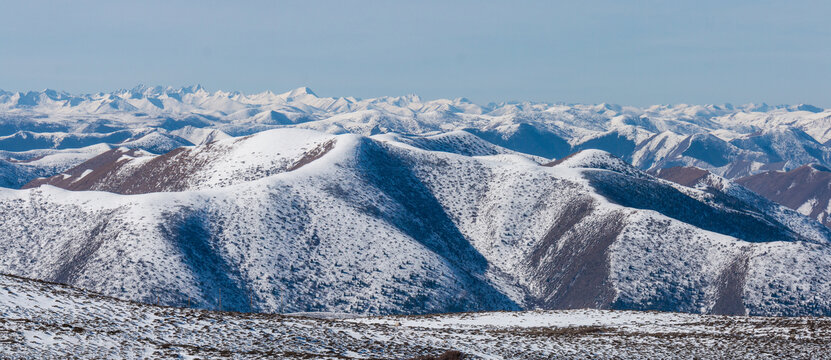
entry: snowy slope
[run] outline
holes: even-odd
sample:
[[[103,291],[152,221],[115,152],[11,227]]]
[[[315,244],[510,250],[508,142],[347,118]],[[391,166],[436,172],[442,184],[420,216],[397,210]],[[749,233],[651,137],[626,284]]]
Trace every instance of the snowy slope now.
[[[793,209],[806,216],[813,218],[827,226],[831,226],[831,169],[816,165],[806,165],[789,171],[771,171],[739,179],[736,182],[773,201],[780,203]]]
[[[468,156],[451,151],[456,144],[479,144],[463,134],[417,137],[334,135],[307,130],[283,129],[223,140],[159,155],[118,148],[53,178],[35,181],[26,190],[0,190],[0,252],[0,271],[69,284],[127,299],[211,308],[222,293],[223,308],[244,311],[333,311],[376,314],[491,310],[593,308],[669,310],[702,313],[790,315],[831,313],[830,231],[822,225],[764,199],[730,188],[694,189],[659,180],[602,151],[585,151],[544,167],[533,159],[484,144]]]
[[[111,146],[104,144],[99,144],[86,147],[59,150],[51,149],[43,149],[18,152],[10,152],[0,151],[0,187],[18,188],[35,178],[51,176],[69,169],[102,153],[109,150]]]
[[[0,275],[0,352],[4,358],[193,358],[368,359],[402,359],[424,356],[437,357],[450,351],[459,351],[465,359],[616,358],[742,358],[770,359],[793,358],[827,359],[831,340],[831,321],[825,318],[779,318],[711,316],[671,313],[588,310],[472,313],[419,316],[357,317],[346,314],[308,313],[297,316],[219,312],[146,305],[111,298],[65,286]]]
[[[809,163],[831,166],[828,144],[831,139],[831,111],[803,104],[782,106],[755,105],[659,105],[641,108],[606,104],[589,105],[518,102],[477,105],[464,98],[427,100],[414,95],[359,99],[351,97],[322,98],[306,87],[276,94],[269,91],[257,94],[221,91],[209,92],[200,86],[178,88],[139,86],[135,88],[95,94],[73,94],[52,90],[20,93],[0,92],[0,149],[11,151],[51,148],[78,147],[101,143],[138,148],[161,154],[179,145],[200,144],[231,135],[241,136],[271,129],[290,127],[309,129],[335,134],[349,133],[372,135],[391,133],[421,135],[467,131],[497,146],[550,159],[563,157],[578,150],[597,149],[607,151],[644,170],[676,166],[697,166],[731,179],[772,170],[790,170]],[[151,137],[138,141],[141,136]]]
[[[721,191],[727,190],[738,195],[746,201],[759,204],[761,197],[785,206],[802,215],[813,219],[827,226],[831,226],[831,205],[829,205],[831,184],[831,170],[815,164],[802,166],[790,171],[771,171],[737,179],[730,181],[715,175],[705,170],[694,167],[676,167],[661,169],[654,171],[656,176],[682,185],[702,189],[717,188]],[[789,212],[772,209],[774,213],[784,214]],[[798,217],[788,216],[794,219],[787,222],[799,219]]]

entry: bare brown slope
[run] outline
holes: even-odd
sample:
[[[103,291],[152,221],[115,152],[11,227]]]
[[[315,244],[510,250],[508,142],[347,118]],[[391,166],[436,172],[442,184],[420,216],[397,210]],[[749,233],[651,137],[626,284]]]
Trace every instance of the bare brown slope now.
[[[746,315],[747,311],[744,302],[743,295],[745,283],[747,275],[749,259],[747,252],[741,252],[720,275],[718,279],[718,294],[711,313],[721,315]]]
[[[136,166],[126,166],[135,160],[123,156],[128,154],[121,150],[115,149],[95,157],[61,174],[45,179],[36,179],[22,187],[23,189],[36,187],[42,185],[47,184],[73,191],[87,191],[91,190],[112,192],[122,194],[137,194],[164,191],[180,191],[185,189],[188,176],[203,166],[205,161],[196,159],[192,149],[178,148],[162,155],[154,156],[143,164]],[[210,144],[202,150],[210,150]]]
[[[610,271],[608,249],[617,237],[625,224],[623,213],[613,213],[605,216],[593,217],[589,216],[595,211],[595,203],[589,198],[577,198],[568,206],[570,210],[563,213],[554,223],[543,238],[535,246],[528,259],[528,262],[534,285],[530,287],[539,290],[534,296],[534,305],[550,309],[609,308],[615,299],[615,292],[609,278]]]
[[[797,209],[813,199],[817,201],[804,213],[826,225],[831,228],[831,217],[827,212],[829,201],[831,197],[831,170],[821,166],[813,165],[805,165],[787,172],[771,171],[738,179],[734,181],[773,201],[793,209]]]
[[[173,192],[186,190],[199,180],[195,174],[201,170],[210,167],[212,161],[232,149],[214,142],[194,148],[184,147],[178,148],[162,155],[143,155],[134,150],[114,149],[93,158],[61,174],[47,178],[38,178],[24,185],[23,189],[32,188],[47,184],[73,191],[104,191],[122,194],[141,194],[155,192]],[[318,159],[334,148],[334,138],[308,150],[299,158],[279,164],[275,164],[273,168],[257,168],[248,173],[241,175],[240,181],[249,181],[283,172],[293,171]]]
[[[547,163],[543,164],[543,166],[550,167],[552,167],[560,164],[564,162],[564,161],[573,157],[581,151],[577,151],[569,154],[566,156]]]
[[[62,188],[69,190],[89,190],[96,184],[101,182],[114,174],[118,173],[122,166],[129,162],[132,157],[140,156],[139,151],[120,148],[116,148],[103,153],[88,160],[60,174],[47,178],[37,178],[22,186],[22,189],[32,188],[47,184]]]
[[[706,170],[695,167],[674,167],[670,168],[666,168],[655,171],[653,175],[663,179],[677,183],[684,186],[693,187],[698,184],[701,180],[706,178],[709,172]]]

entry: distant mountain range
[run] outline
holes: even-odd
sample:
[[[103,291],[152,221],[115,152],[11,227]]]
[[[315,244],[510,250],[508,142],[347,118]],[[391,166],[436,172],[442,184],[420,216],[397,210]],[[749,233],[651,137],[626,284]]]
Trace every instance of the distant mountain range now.
[[[464,99],[424,101],[415,96],[368,99],[318,97],[306,87],[281,94],[210,93],[198,86],[178,89],[155,87],[79,96],[53,91],[0,94],[0,175],[8,189],[0,189],[0,272],[69,284],[125,299],[214,309],[221,296],[223,309],[246,311],[334,311],[379,314],[493,310],[593,308],[657,310],[726,314],[783,315],[831,315],[831,230],[815,220],[827,222],[827,198],[820,190],[828,178],[815,175],[829,163],[831,112],[810,106],[658,106],[646,108],[528,103],[476,105]],[[785,173],[792,180],[771,180]],[[816,195],[810,209],[801,206]],[[792,181],[794,194],[783,192]]]
[[[416,95],[367,99],[319,97],[306,87],[279,94],[268,92],[249,95],[236,92],[208,92],[200,86],[172,88],[138,86],[132,89],[98,94],[76,95],[50,90],[22,93],[0,92],[0,151],[29,152],[18,156],[20,160],[103,143],[121,145],[161,153],[182,145],[195,145],[218,137],[247,135],[269,129],[288,127],[312,129],[333,134],[350,133],[365,135],[388,133],[423,135],[458,130],[468,131],[490,142],[516,151],[548,158],[559,158],[579,150],[589,148],[605,150],[644,170],[677,166],[697,166],[732,179],[771,170],[789,170],[808,163],[829,164],[828,142],[831,138],[831,111],[808,105],[783,106],[753,105],[678,105],[641,108],[612,105],[572,105],[522,102],[478,105],[464,99],[424,101]],[[6,185],[21,186],[20,176],[7,177]]]
[[[795,210],[804,215],[813,218],[831,228],[831,169],[815,164],[808,164],[789,171],[770,171],[737,179],[735,182],[771,200]],[[672,168],[659,169],[654,173],[659,177],[690,187],[706,186],[710,173],[705,170],[693,167],[674,167]]]

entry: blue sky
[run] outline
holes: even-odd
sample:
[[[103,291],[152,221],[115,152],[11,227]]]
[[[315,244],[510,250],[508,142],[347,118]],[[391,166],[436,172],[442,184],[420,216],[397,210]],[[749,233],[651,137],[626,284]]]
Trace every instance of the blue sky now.
[[[831,107],[831,2],[785,1],[703,1],[452,1],[234,1],[43,1],[1,2],[0,7],[0,88],[8,90],[59,89],[74,92],[107,91],[141,84],[178,86],[199,83],[210,90],[279,91],[307,85],[320,95],[368,97],[414,93],[426,98],[465,97],[477,102],[524,100],[642,105],[662,103],[807,103]]]

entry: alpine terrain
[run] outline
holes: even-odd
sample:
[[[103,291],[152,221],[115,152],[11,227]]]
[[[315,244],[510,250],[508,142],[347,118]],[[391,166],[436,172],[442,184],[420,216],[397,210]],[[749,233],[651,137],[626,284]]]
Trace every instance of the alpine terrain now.
[[[143,87],[84,96],[55,91],[0,93],[0,274],[0,312],[21,321],[0,326],[23,335],[7,337],[14,344],[50,341],[67,345],[67,336],[93,336],[104,343],[123,338],[87,330],[113,313],[145,319],[143,324],[208,322],[241,327],[260,326],[267,318],[289,326],[279,331],[293,331],[324,322],[348,342],[340,348],[299,342],[293,351],[350,356],[355,340],[370,350],[393,322],[414,322],[406,337],[474,322],[476,331],[503,331],[494,319],[524,317],[541,328],[577,316],[592,318],[623,317],[624,323],[597,321],[603,332],[627,333],[642,322],[669,321],[645,333],[683,333],[700,320],[714,338],[711,322],[749,328],[756,319],[647,314],[629,310],[651,310],[713,315],[831,316],[831,181],[831,111],[807,105],[663,105],[641,108],[612,105],[553,104],[525,102],[478,105],[465,99],[424,100],[415,95],[367,99],[320,97],[306,87],[283,93],[208,92],[202,87]],[[379,316],[503,310],[531,312],[416,317],[365,317],[343,320],[215,313],[203,309],[252,313],[343,313]],[[396,357],[459,349],[482,356],[489,352],[457,342],[437,344],[394,340]],[[90,297],[89,313],[75,335],[57,329],[56,315]],[[179,346],[157,332],[131,344],[131,349],[173,353]],[[514,341],[551,335],[526,326],[506,336]],[[601,355],[610,338],[585,335]],[[790,319],[769,331],[783,336]],[[370,339],[348,335],[366,331],[378,335]],[[35,307],[51,315],[45,320],[33,315]],[[113,331],[149,331],[112,326]]]

